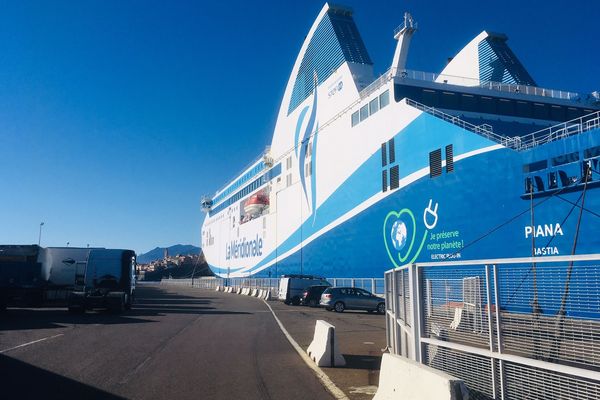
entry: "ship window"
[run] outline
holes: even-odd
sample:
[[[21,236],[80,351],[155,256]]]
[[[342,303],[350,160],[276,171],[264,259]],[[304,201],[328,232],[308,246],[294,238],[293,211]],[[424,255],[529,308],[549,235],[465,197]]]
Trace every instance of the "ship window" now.
[[[292,158],[290,155],[286,160],[286,168],[287,170],[291,169],[292,165]]]
[[[383,108],[388,105],[390,100],[389,97],[389,90],[384,91],[379,97],[379,104],[380,108]]]
[[[386,143],[382,143],[381,146],[382,168],[383,166],[384,168],[387,164],[386,147]]]
[[[525,117],[529,117],[532,113],[532,108],[531,110],[532,105],[531,103],[522,101],[517,101],[516,106],[516,115],[518,116]]]
[[[494,99],[490,98],[491,97],[482,96],[480,100],[481,106],[481,111],[485,113],[492,113],[492,114],[496,113],[496,105]]]
[[[369,104],[369,108],[370,116],[379,110],[379,99],[377,96],[376,98],[370,101]]]
[[[396,165],[390,169],[390,188],[391,190],[396,189],[399,187],[399,167],[400,166]]]
[[[498,109],[498,113],[505,115],[514,115],[515,113],[514,108],[514,104],[512,101],[505,99],[499,99],[498,103],[497,104]]]
[[[584,158],[592,158],[600,156],[600,146],[596,146],[585,150],[584,153]]]
[[[553,105],[550,107],[551,119],[559,121],[562,121],[566,119],[565,111],[566,111],[564,107]]]
[[[351,117],[351,126],[353,127],[357,125],[360,121],[359,116],[359,111],[357,111],[353,113]]]
[[[437,149],[429,153],[430,175],[431,178],[441,175],[442,171],[441,160],[441,149]]]
[[[382,173],[382,191],[385,192],[386,192],[388,187],[387,178],[387,170],[383,170]]]
[[[453,172],[454,170],[453,157],[453,145],[450,144],[445,147],[446,165],[446,172]]]
[[[543,104],[538,103],[534,103],[534,118],[541,119],[549,119],[548,117],[549,111],[547,107]]]
[[[523,172],[526,173],[532,172],[540,170],[547,168],[547,160],[543,160],[539,161],[528,164],[523,165]]]
[[[461,102],[464,110],[467,111],[477,111],[477,101],[475,97],[475,96],[468,94],[461,94]]]
[[[289,173],[286,177],[286,187],[287,187],[291,186],[292,180],[292,175],[290,174]]]
[[[578,161],[579,159],[579,154],[578,152],[574,152],[552,158],[552,165],[555,166],[561,165],[569,163]]]
[[[305,165],[305,176],[308,177],[312,175],[312,164],[310,162]]]
[[[557,174],[556,172],[550,172],[548,175],[548,188],[550,189],[554,189],[558,187]]]
[[[360,120],[361,122],[365,120],[369,115],[368,104],[360,108]]]
[[[532,179],[529,177],[528,176],[525,180],[525,193],[532,193],[533,190]]]
[[[393,138],[388,141],[389,157],[389,161],[390,163],[394,163],[395,161],[395,153],[394,138]]]

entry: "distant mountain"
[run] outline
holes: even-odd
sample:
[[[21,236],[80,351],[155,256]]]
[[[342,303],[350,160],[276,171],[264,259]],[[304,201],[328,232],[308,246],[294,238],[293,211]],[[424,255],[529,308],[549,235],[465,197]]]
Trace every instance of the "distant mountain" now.
[[[182,255],[201,254],[201,248],[191,245],[185,245],[177,244],[167,248],[169,256]],[[137,258],[138,263],[146,264],[156,260],[162,259],[164,256],[164,248],[156,247],[156,248],[145,253],[138,255]]]

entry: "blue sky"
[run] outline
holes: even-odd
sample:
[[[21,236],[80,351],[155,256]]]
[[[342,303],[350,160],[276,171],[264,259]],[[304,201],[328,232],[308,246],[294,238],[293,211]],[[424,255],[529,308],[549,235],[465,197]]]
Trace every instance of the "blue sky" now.
[[[3,1],[0,26],[0,243],[37,243],[39,223],[44,220],[42,239],[43,246],[97,246],[131,248],[139,252],[179,243],[199,244],[203,217],[199,204],[202,194],[212,194],[261,153],[270,140],[283,90],[301,43],[324,2],[305,0],[301,1],[206,1]],[[394,50],[393,29],[400,24],[404,10],[409,10],[420,24],[409,53],[408,68],[436,72],[474,36],[484,29],[508,34],[511,47],[540,86],[586,93],[600,89],[600,56],[597,50],[597,22],[600,18],[600,1],[551,1],[359,1],[339,2],[353,7],[356,22],[378,73],[388,69]]]

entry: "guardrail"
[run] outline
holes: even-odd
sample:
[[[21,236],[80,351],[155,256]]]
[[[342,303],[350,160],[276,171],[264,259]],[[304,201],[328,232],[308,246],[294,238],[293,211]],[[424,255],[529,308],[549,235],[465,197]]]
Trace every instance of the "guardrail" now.
[[[414,264],[388,271],[385,276],[386,322],[387,345],[392,353],[404,356],[464,380],[476,399],[600,399],[600,282],[600,253],[586,256],[509,259]]]
[[[163,279],[160,284],[191,286],[198,288],[210,289],[214,289],[218,286],[225,287],[230,286],[236,288],[245,288],[269,290],[273,293],[277,293],[279,286],[279,282],[280,278],[197,278],[193,279]],[[335,287],[346,286],[362,288],[371,291],[373,294],[384,295],[384,278],[326,278]]]

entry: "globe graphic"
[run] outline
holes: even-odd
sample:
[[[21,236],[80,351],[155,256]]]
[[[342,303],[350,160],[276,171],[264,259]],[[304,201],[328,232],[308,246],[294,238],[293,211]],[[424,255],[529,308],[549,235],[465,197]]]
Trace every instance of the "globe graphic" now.
[[[392,243],[395,249],[399,251],[406,245],[407,237],[407,229],[405,223],[399,220],[393,224],[391,231],[391,235]]]

